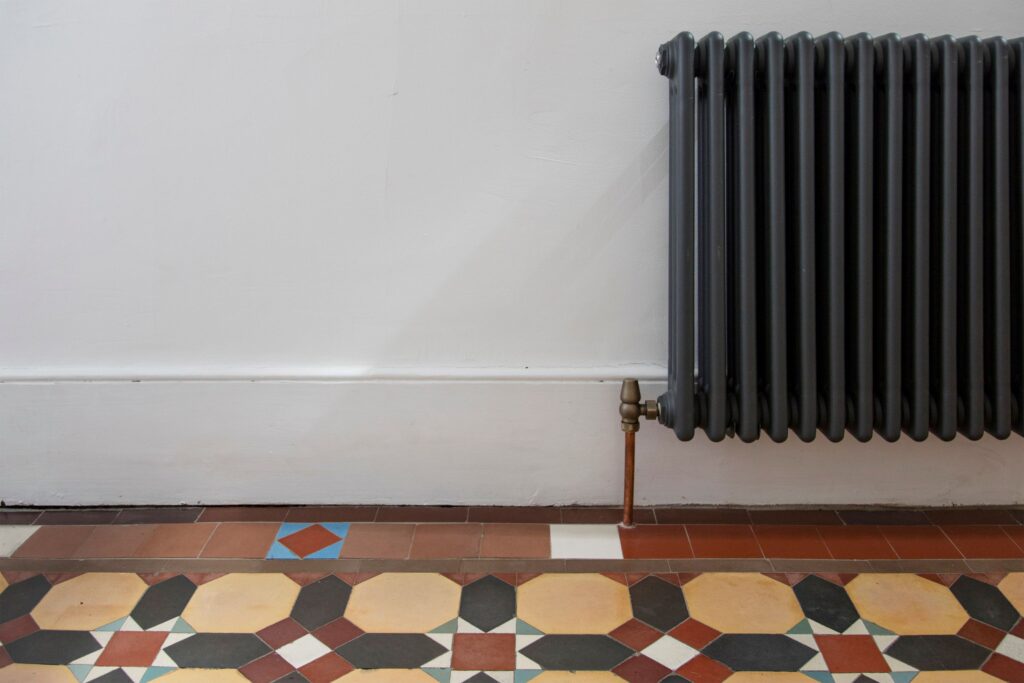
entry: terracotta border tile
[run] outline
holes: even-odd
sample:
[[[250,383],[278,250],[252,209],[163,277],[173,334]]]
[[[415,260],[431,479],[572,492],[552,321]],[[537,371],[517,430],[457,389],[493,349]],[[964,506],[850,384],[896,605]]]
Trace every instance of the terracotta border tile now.
[[[468,508],[468,522],[499,523],[523,523],[548,524],[561,522],[561,509],[556,507],[524,507],[502,506],[485,507],[478,506]]]
[[[482,525],[482,535],[480,543],[479,554],[480,558],[551,558],[550,527],[546,524],[491,523]]]
[[[1018,524],[1011,510],[994,508],[953,508],[951,509],[934,509],[926,510],[925,513],[932,524],[939,526],[966,525],[989,525]]]
[[[751,509],[749,513],[750,521],[755,525],[813,525],[817,526],[832,525],[842,525],[843,522],[835,510],[821,509]]]
[[[818,531],[832,555],[836,559],[858,560],[869,559],[897,559],[897,555],[891,547],[883,534],[877,527],[869,525],[857,525],[855,526],[834,527],[830,526],[818,527]]]
[[[203,508],[199,507],[157,507],[153,508],[124,508],[113,521],[113,524],[140,524],[163,523],[191,523],[196,522]]]
[[[42,511],[35,523],[39,525],[96,525],[112,523],[119,513],[121,509],[54,509]]]
[[[469,508],[460,506],[381,506],[377,512],[376,522],[409,523],[467,522]]]
[[[12,554],[12,558],[52,559],[65,558],[71,558],[96,527],[89,525],[74,525],[68,526],[54,525],[41,528],[31,536]]]
[[[286,516],[285,521],[290,522],[313,523],[334,522],[371,522],[375,520],[378,510],[378,506],[359,506],[338,505],[334,506],[317,506],[295,507],[289,509]]]
[[[890,526],[882,528],[882,533],[900,559],[962,559],[962,555],[941,529],[931,526]]]
[[[342,558],[404,559],[408,557],[416,525],[409,524],[353,523],[350,527],[340,554]]]
[[[693,524],[750,524],[749,512],[743,508],[672,508],[658,507],[655,511],[658,523]]]
[[[201,558],[265,558],[281,525],[275,522],[227,522],[219,524],[200,553]]]
[[[561,509],[562,518],[561,523],[566,524],[617,524],[623,521],[623,511],[621,507],[581,507],[565,507]],[[637,507],[634,511],[634,522],[638,524],[651,524],[656,522],[655,509],[648,507]]]
[[[141,558],[196,558],[202,550],[213,533],[217,524],[199,522],[191,524],[164,524],[154,525],[153,533],[135,551],[134,557]]]
[[[998,526],[989,526],[965,525],[959,526],[940,527],[965,558],[993,559],[1000,558],[1024,558],[1024,551]]]
[[[482,532],[482,524],[417,524],[415,530],[409,555],[409,559],[422,559],[473,558],[478,557]]]
[[[618,528],[624,559],[682,559],[694,557],[688,537],[685,525],[660,524],[662,525],[640,525],[630,528]]]
[[[752,528],[766,558],[786,558],[831,559],[832,557],[815,526],[787,525],[756,525]]]
[[[901,526],[918,525],[930,525],[931,523],[924,511],[913,509],[852,509],[850,510],[839,510],[838,514],[845,524],[850,525],[897,525]]]
[[[686,525],[690,542],[695,558],[764,558],[763,554],[750,525],[699,525]]]
[[[112,524],[95,527],[86,539],[78,547],[72,556],[78,558],[131,558],[139,546],[148,539],[154,531],[154,527],[149,525],[120,525]]]
[[[4,525],[8,524],[15,525],[32,525],[41,514],[39,510],[0,510],[0,525]]]

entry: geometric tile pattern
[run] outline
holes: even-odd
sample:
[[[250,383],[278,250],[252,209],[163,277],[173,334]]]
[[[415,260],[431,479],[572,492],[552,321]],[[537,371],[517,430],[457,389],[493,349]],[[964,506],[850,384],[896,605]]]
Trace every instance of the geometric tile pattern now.
[[[963,683],[1024,680],[1024,622],[1018,609],[1021,575],[767,575],[754,573],[658,574],[504,574],[500,575],[370,574],[307,575],[239,574],[211,577],[93,573],[72,577],[9,574],[0,586],[0,681],[196,682],[313,683],[344,681],[515,683],[530,681],[594,681],[740,683]]]

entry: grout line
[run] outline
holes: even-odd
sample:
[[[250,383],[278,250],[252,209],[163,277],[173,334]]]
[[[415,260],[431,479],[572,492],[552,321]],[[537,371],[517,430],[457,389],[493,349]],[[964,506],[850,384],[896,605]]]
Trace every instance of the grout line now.
[[[955,541],[949,536],[941,526],[935,526],[940,532],[949,542],[960,555],[960,559],[966,560],[966,557]]]

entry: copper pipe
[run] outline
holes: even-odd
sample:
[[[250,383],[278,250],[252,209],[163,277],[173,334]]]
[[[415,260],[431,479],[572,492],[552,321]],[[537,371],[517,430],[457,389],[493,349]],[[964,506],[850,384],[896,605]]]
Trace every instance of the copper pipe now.
[[[635,462],[635,445],[636,431],[625,431],[625,456],[624,489],[623,526],[628,527],[634,526],[633,518],[634,506],[634,484]]]

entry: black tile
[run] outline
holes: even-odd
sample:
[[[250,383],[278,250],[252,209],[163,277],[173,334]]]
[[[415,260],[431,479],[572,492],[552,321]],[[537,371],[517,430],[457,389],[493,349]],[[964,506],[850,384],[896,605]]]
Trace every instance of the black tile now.
[[[891,510],[841,510],[837,513],[846,525],[930,525],[931,523],[924,511],[908,509],[893,509]]]
[[[703,653],[736,671],[797,671],[816,654],[814,650],[782,634],[723,634],[703,649]]]
[[[840,633],[844,632],[859,619],[859,614],[844,588],[819,577],[811,575],[799,582],[793,589],[804,613],[808,618]]]
[[[165,648],[167,654],[180,668],[239,668],[270,652],[270,648],[254,634],[210,633],[200,633],[189,637]]]
[[[673,628],[689,617],[681,588],[655,576],[649,576],[629,587],[633,614],[639,620],[664,632]]]
[[[9,586],[0,595],[0,624],[30,613],[52,587],[49,582],[43,575],[37,575]]]
[[[465,586],[462,591],[459,616],[482,631],[487,632],[507,622],[515,616],[516,604],[515,589],[507,583],[493,576],[487,576]]]
[[[886,649],[884,653],[921,671],[946,670],[971,670],[980,668],[991,652],[987,649],[957,636],[938,635],[934,636],[900,636]]]
[[[689,680],[682,677],[677,674],[673,674],[661,679],[660,683],[690,683]]]
[[[545,635],[519,651],[546,670],[574,670],[609,671],[629,657],[634,656],[634,651],[605,635]]]
[[[144,629],[149,629],[165,622],[180,615],[196,590],[196,585],[182,574],[149,587],[129,616]]]
[[[875,678],[870,677],[865,674],[861,674],[855,679],[854,679],[853,683],[879,683],[879,681]]]
[[[961,576],[951,587],[952,592],[970,616],[977,620],[1008,632],[1021,616],[1017,609],[1010,603],[1000,590],[991,585],[966,576]]]
[[[499,683],[494,678],[486,674],[487,673],[480,672],[468,679],[466,679],[465,683]]]
[[[310,631],[314,630],[341,617],[345,610],[352,590],[350,586],[332,574],[302,588],[294,605],[290,617]]]
[[[337,648],[336,652],[358,669],[397,668],[418,668],[447,651],[445,647],[423,634],[396,634],[375,633],[362,635]]]
[[[132,678],[120,668],[118,668],[92,680],[91,683],[133,683]]]
[[[6,645],[8,654],[15,663],[59,665],[68,664],[86,655],[101,649],[101,645],[89,632],[75,631],[41,630]]]
[[[274,681],[274,683],[309,683],[308,679],[297,671],[293,671],[285,676]]]

